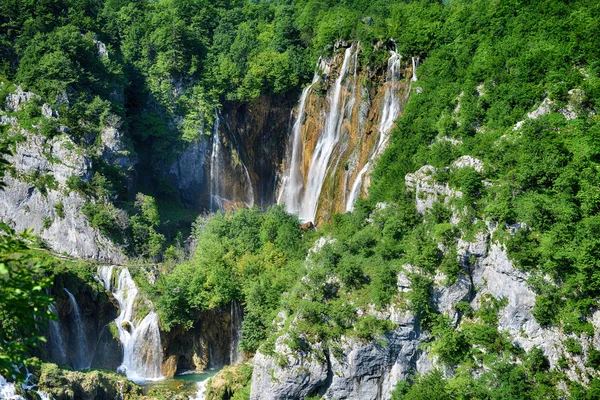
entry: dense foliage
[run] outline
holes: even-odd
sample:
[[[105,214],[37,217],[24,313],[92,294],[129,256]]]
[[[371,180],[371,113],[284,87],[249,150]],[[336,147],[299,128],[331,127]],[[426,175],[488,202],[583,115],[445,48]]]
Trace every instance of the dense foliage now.
[[[50,304],[51,298],[44,290],[50,286],[51,280],[44,276],[44,271],[37,260],[31,256],[26,240],[30,239],[28,234],[17,235],[12,229],[2,223],[0,227],[0,375],[6,376],[10,378],[23,378],[25,374],[21,366],[28,358],[32,350],[45,340],[39,328],[52,317],[47,308]],[[3,190],[2,180],[5,172],[6,161],[4,157],[7,153],[7,148],[0,148],[0,190]]]
[[[247,102],[262,95],[294,95],[308,81],[318,56],[330,53],[338,40],[360,41],[363,65],[385,62],[385,53],[376,42],[394,40],[401,54],[423,59],[411,98],[373,175],[370,199],[359,202],[354,213],[336,216],[319,234],[300,230],[298,220],[275,207],[263,213],[256,209],[198,219],[194,228],[195,251],[189,261],[165,263],[157,283],[144,288],[153,299],[166,331],[178,324],[190,328],[199,312],[238,301],[245,307],[243,349],[273,351],[273,322],[283,309],[291,349],[302,350],[315,341],[335,346],[342,334],[369,341],[392,326],[365,311],[394,303],[408,306],[431,336],[430,351],[454,372],[448,376],[435,371],[400,384],[393,398],[557,398],[565,362],[552,372],[539,349],[524,353],[497,329],[501,299],[488,299],[476,312],[466,303],[460,304],[460,328],[433,308],[431,299],[435,276],[442,272],[448,285],[469,268],[470,259],[459,263],[454,248],[459,237],[466,240],[497,225],[493,240],[503,242],[516,266],[530,274],[530,285],[538,295],[533,313],[540,325],[557,327],[565,334],[594,334],[588,317],[597,309],[600,290],[600,118],[596,115],[600,102],[599,60],[600,4],[590,0],[494,1],[478,0],[422,1],[348,0],[337,1],[147,0],[47,0],[35,2],[14,0],[0,3],[0,71],[7,79],[35,91],[60,112],[59,122],[73,128],[68,134],[77,142],[119,118],[136,146],[142,144],[166,156],[179,142],[196,140],[211,125],[216,108],[227,101]],[[124,222],[112,201],[120,197],[119,174],[97,165],[97,176],[88,184],[72,181],[73,190],[101,194],[85,210],[92,224],[109,236],[121,235],[136,255],[159,257],[166,238],[159,230],[160,216],[154,198],[140,194],[125,205],[132,216]],[[405,176],[428,164],[436,168],[435,180],[463,193],[461,198],[437,202],[424,216],[416,213],[413,194],[405,186]],[[569,382],[572,398],[597,398],[600,385],[597,378],[586,388]],[[466,154],[483,161],[484,169],[451,168],[453,161]],[[412,290],[399,296],[396,289],[398,272],[407,275]],[[572,337],[566,345],[570,354],[582,353],[581,345]],[[600,365],[598,349],[589,351],[592,368]],[[168,257],[181,261],[181,250],[172,245]],[[36,179],[42,187],[52,187],[53,181]],[[42,131],[53,136],[56,126],[45,126]],[[322,237],[319,248],[309,252],[317,237]],[[544,103],[533,119],[526,115]],[[39,118],[25,110],[25,118]],[[459,210],[459,224],[451,218]]]

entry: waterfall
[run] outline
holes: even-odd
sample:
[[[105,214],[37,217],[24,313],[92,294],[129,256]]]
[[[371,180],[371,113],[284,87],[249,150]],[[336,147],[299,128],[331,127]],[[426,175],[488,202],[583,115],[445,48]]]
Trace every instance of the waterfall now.
[[[333,88],[328,95],[328,101],[330,108],[325,119],[325,125],[320,135],[313,153],[307,179],[307,184],[299,214],[300,219],[306,221],[314,221],[317,210],[318,202],[329,164],[329,161],[339,139],[343,114],[343,105],[341,101],[342,97],[343,82],[346,76],[350,59],[353,52],[354,46],[346,49],[342,67]]]
[[[388,60],[388,65],[386,75],[386,90],[384,96],[384,104],[382,110],[379,127],[378,128],[380,134],[378,144],[375,150],[374,156],[379,155],[384,149],[389,137],[389,133],[400,111],[400,105],[398,97],[398,90],[397,86],[400,76],[400,66],[401,56],[393,50]]]
[[[302,94],[300,98],[297,116],[292,128],[291,157],[287,174],[283,179],[282,188],[277,203],[280,204],[284,203],[287,213],[297,214],[300,213],[302,192],[304,185],[304,181],[301,169],[301,160],[303,144],[301,135],[305,112],[306,101],[313,86],[319,78],[318,73],[315,73],[311,85],[303,89]]]
[[[161,368],[162,362],[162,351],[157,314],[152,311],[136,326],[133,310],[138,290],[127,268],[123,268],[120,272],[116,289],[113,293],[119,303],[121,311],[115,321],[124,350],[123,364],[118,369],[124,372],[129,379],[136,381],[163,379]]]
[[[24,400],[24,398],[17,394],[16,387],[14,383],[9,382],[0,374],[0,399],[13,400]]]
[[[41,400],[51,400],[53,399],[51,395],[50,394],[43,391],[36,391],[36,392]]]
[[[101,266],[98,270],[98,275],[99,277],[101,282],[106,290],[111,291],[112,285],[112,276],[114,268],[114,266]]]
[[[77,370],[87,369],[90,368],[91,362],[83,323],[78,305],[74,296],[65,287],[64,290],[67,294],[73,310],[72,315],[73,322],[75,323],[75,331],[76,335],[74,339],[75,341],[75,357],[72,357],[73,368]]]
[[[131,333],[121,326],[121,329],[128,334],[124,343],[124,356],[122,368],[126,373],[128,378],[135,381],[142,381],[162,378],[162,351],[158,321],[158,316],[153,310],[142,320],[138,327],[134,327],[133,323],[130,322],[131,326]]]
[[[188,400],[205,400],[206,398],[206,393],[207,389],[206,386],[208,382],[209,379],[207,379],[197,383],[197,391],[194,397],[190,396]]]
[[[117,369],[134,381],[158,380],[163,378],[161,369],[163,357],[158,320],[158,316],[153,310],[136,326],[134,307],[138,293],[138,289],[134,282],[128,269],[124,268],[120,271],[117,282],[116,287],[112,284],[113,266],[100,266],[98,270],[98,275],[105,288],[112,292],[120,307],[120,313],[114,321],[119,333],[119,338],[123,346],[124,352],[122,365]]]
[[[68,364],[68,357],[61,324],[59,320],[51,320],[49,324],[50,329],[49,333],[50,339],[49,337],[50,351],[51,359],[56,363],[60,365]],[[54,315],[58,316],[56,308],[54,304],[49,305],[49,311]]]
[[[251,208],[254,204],[254,194],[253,190],[252,183],[248,170],[244,163],[242,161],[242,165],[244,170],[247,183],[248,187],[247,196],[247,200],[246,205]]]
[[[356,177],[350,192],[346,205],[346,212],[351,212],[354,208],[354,204],[360,193],[362,186],[362,182],[363,176],[367,171],[370,166],[370,162],[367,162]]]
[[[241,328],[242,326],[242,318],[243,318],[241,306],[238,301],[231,301],[231,328],[230,351],[230,364],[234,365],[242,361],[243,359],[241,350],[239,346],[242,336]]]
[[[415,62],[415,58],[413,55],[412,60],[412,81],[415,82],[417,81],[417,77],[416,70],[417,67],[419,62],[419,60],[418,56]]]
[[[210,211],[214,212],[222,208],[220,188],[220,180],[221,156],[221,143],[219,137],[219,131],[220,119],[217,111],[215,109],[215,120],[213,130],[212,148],[210,170]]]
[[[378,128],[379,134],[378,142],[368,161],[358,174],[353,184],[350,194],[346,203],[346,211],[350,212],[354,209],[354,204],[360,193],[362,186],[363,177],[377,157],[385,150],[389,137],[389,133],[400,111],[400,104],[398,96],[398,84],[400,76],[400,67],[401,57],[396,51],[391,51],[387,66],[386,77],[386,87],[380,121]],[[413,79],[416,80],[415,69],[413,68]],[[415,63],[413,56],[413,66]]]

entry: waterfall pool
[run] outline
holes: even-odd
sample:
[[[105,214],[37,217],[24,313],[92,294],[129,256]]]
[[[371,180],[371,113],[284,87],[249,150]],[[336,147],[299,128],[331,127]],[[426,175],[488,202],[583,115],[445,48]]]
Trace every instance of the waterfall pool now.
[[[139,384],[143,387],[143,391],[144,395],[149,396],[160,393],[163,394],[183,394],[189,396],[190,399],[198,399],[198,393],[205,382],[217,374],[221,369],[210,369],[201,372],[197,371],[187,371],[177,375],[172,378],[168,378],[158,381],[147,381]]]

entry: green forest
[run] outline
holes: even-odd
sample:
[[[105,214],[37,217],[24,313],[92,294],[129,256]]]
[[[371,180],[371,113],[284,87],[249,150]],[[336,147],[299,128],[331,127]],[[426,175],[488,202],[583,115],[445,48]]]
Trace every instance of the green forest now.
[[[70,181],[70,187],[90,200],[83,211],[94,227],[127,248],[130,268],[137,284],[154,304],[164,331],[191,329],[198,313],[238,302],[244,306],[241,347],[245,353],[277,356],[275,342],[285,332],[288,347],[301,353],[317,343],[335,352],[347,336],[360,341],[385,341],[385,333],[395,328],[393,322],[355,311],[372,307],[378,311],[399,303],[417,316],[419,328],[429,333],[428,352],[445,367],[398,382],[391,399],[600,399],[600,375],[588,374],[585,385],[567,376],[569,357],[584,353],[577,337],[596,335],[591,317],[600,304],[600,2],[588,0],[294,0],[3,0],[0,6],[0,102],[18,85],[41,96],[34,106],[13,114],[40,127],[41,135],[58,136],[58,125],[65,125],[73,142],[84,147],[102,140],[99,134],[112,115],[120,117],[130,147],[147,146],[167,160],[181,147],[211,133],[216,111],[228,103],[250,103],[266,95],[297,99],[312,77],[317,60],[339,52],[339,43],[361,43],[360,68],[380,68],[387,63],[387,45],[394,44],[401,55],[420,58],[417,86],[392,131],[389,145],[376,164],[367,198],[359,199],[353,212],[338,214],[318,229],[301,229],[299,220],[279,205],[206,215],[179,209],[194,223],[184,229],[169,226],[168,188],[134,196],[123,189],[124,173],[95,159],[92,182]],[[492,240],[504,245],[516,268],[525,273],[536,298],[532,313],[542,328],[557,329],[569,337],[567,351],[553,368],[540,349],[524,350],[497,328],[502,299],[488,298],[476,311],[466,300],[455,305],[461,323],[436,310],[432,297],[437,275],[444,274],[446,287],[468,272],[470,260],[461,262],[453,248],[460,239],[474,238],[496,225]],[[0,236],[0,373],[5,376],[27,361],[44,339],[37,325],[54,317],[45,310],[53,299],[45,293],[62,261],[48,262],[32,234],[19,235],[3,224]],[[405,184],[405,176],[428,164],[435,168],[433,180],[463,194],[459,197],[439,200],[425,213],[417,213],[414,191]],[[13,145],[21,139],[0,125],[1,152],[9,157]],[[453,168],[453,161],[467,155],[481,160],[485,168]],[[587,367],[600,372],[600,348],[586,348]],[[160,274],[154,285],[142,278],[143,264],[156,264]],[[43,102],[59,112],[57,121],[45,121],[37,111]],[[398,273],[407,273],[412,290],[398,295]],[[538,118],[526,117],[548,98],[551,110]],[[248,376],[232,398],[250,398]],[[91,280],[95,265],[73,267]],[[189,256],[182,251],[188,234],[196,245]],[[127,228],[120,226],[118,209],[126,210]],[[51,188],[54,182],[38,180],[36,185]],[[10,174],[11,166],[2,162],[0,172]]]

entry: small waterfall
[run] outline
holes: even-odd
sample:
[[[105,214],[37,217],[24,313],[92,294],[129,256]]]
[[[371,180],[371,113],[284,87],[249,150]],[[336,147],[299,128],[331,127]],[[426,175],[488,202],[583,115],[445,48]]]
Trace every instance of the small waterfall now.
[[[112,276],[114,268],[114,266],[101,266],[98,270],[98,276],[105,289],[106,290],[111,291],[112,287]]]
[[[343,115],[342,111],[343,107],[342,96],[343,82],[346,76],[351,57],[355,46],[346,49],[342,67],[333,88],[328,95],[328,101],[330,108],[326,116],[324,129],[320,135],[313,153],[307,179],[307,184],[299,214],[300,219],[306,221],[314,221],[317,210],[318,202],[329,164],[330,158],[338,142],[340,134]]]
[[[36,392],[41,400],[51,400],[53,399],[51,395],[50,394],[43,391],[36,391]]]
[[[362,182],[363,176],[367,171],[370,166],[370,162],[367,162],[356,177],[350,192],[348,199],[346,203],[346,212],[351,212],[354,208],[354,204],[360,193],[362,186]]]
[[[234,365],[242,361],[243,361],[243,356],[239,345],[242,338],[242,334],[241,329],[243,316],[241,307],[239,303],[235,300],[231,302],[231,329],[230,352],[230,364]]]
[[[60,365],[65,365],[69,363],[67,354],[65,341],[63,335],[62,327],[59,320],[51,320],[49,324],[50,329],[49,333],[50,355],[52,360],[56,363]],[[49,311],[55,315],[58,316],[56,308],[54,304],[49,305]]]
[[[119,275],[116,288],[111,286],[112,267],[99,267],[98,274],[104,283],[107,290],[113,290],[113,294],[120,306],[120,313],[115,322],[124,351],[123,362],[118,370],[124,372],[129,379],[136,381],[155,380],[163,378],[161,369],[163,356],[162,351],[158,321],[158,316],[153,310],[136,326],[134,315],[134,307],[138,289],[127,268],[123,268]]]
[[[388,65],[386,75],[386,81],[387,85],[384,97],[384,104],[382,110],[379,127],[378,128],[380,134],[378,144],[375,150],[374,156],[379,155],[384,149],[389,137],[389,133],[400,111],[400,105],[398,97],[398,83],[400,76],[400,66],[401,56],[393,50],[388,60]]]
[[[197,391],[194,397],[190,396],[188,400],[205,400],[206,398],[207,384],[209,379],[207,379],[197,383]]]
[[[158,321],[158,316],[153,310],[141,322],[138,327],[134,327],[131,323],[131,334],[124,346],[124,358],[122,366],[126,373],[128,378],[135,381],[141,381],[162,378],[162,351]]]
[[[358,174],[354,182],[349,196],[346,203],[346,211],[351,212],[354,208],[354,204],[360,193],[364,176],[375,159],[385,150],[389,137],[389,133],[400,111],[400,104],[398,96],[398,84],[400,77],[400,67],[401,57],[396,51],[392,51],[388,61],[386,76],[386,88],[379,126],[378,125],[379,136],[378,143],[368,161]],[[413,79],[416,80],[415,69],[413,68]],[[415,61],[413,56],[413,66]]]
[[[7,381],[1,374],[0,377],[0,399],[13,400],[24,400],[23,396],[18,395],[15,384]]]
[[[245,173],[245,177],[248,185],[247,198],[246,205],[251,208],[254,204],[254,193],[251,179],[247,167],[242,161],[242,165]]]
[[[213,212],[217,211],[222,208],[221,194],[220,185],[221,187],[220,176],[220,171],[222,162],[221,149],[222,146],[219,137],[219,131],[220,119],[217,111],[215,109],[215,120],[213,130],[212,146],[210,170],[210,211]]]
[[[415,58],[413,55],[412,60],[412,81],[415,82],[417,81],[417,77],[416,70],[418,66],[419,62],[419,58],[417,57],[415,62]]]
[[[300,98],[297,116],[292,128],[291,157],[289,164],[288,173],[284,176],[281,191],[278,200],[278,204],[285,204],[286,211],[293,214],[299,214],[301,206],[302,191],[304,187],[304,180],[301,169],[301,160],[303,144],[301,135],[305,112],[306,101],[311,90],[314,84],[318,81],[319,75],[315,73],[312,84],[303,89],[302,94]]]
[[[81,370],[90,368],[91,362],[91,358],[89,355],[87,341],[79,307],[74,296],[65,287],[64,290],[67,294],[73,310],[72,319],[75,324],[75,329],[76,337],[71,338],[75,340],[75,357],[72,357],[73,368],[77,370]]]

